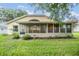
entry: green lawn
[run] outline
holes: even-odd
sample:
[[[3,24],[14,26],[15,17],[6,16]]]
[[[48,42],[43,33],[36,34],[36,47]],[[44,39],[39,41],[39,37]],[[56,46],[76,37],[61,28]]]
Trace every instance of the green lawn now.
[[[63,55],[67,56],[71,56],[71,55],[75,56],[79,55],[79,39],[78,38],[74,39],[45,39],[41,40],[43,39],[29,40],[20,40],[10,39],[10,36],[4,36],[0,35],[0,55],[3,56],[3,55],[6,56],[65,56]]]
[[[79,32],[75,32],[77,33],[73,33],[74,37],[79,38]]]

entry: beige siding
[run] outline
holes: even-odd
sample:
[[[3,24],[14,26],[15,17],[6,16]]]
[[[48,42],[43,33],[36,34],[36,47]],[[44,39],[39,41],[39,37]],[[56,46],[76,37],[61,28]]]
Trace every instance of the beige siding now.
[[[45,17],[37,17],[33,16],[31,17],[27,16],[29,17],[25,17],[21,19],[8,23],[8,34],[12,34],[13,32],[13,25],[19,25],[18,22],[28,22],[29,20],[36,19],[40,21],[40,22],[44,22],[48,21],[46,22],[51,21],[47,19],[49,18]]]
[[[19,19],[15,21],[13,21],[9,23],[8,24],[8,34],[12,34],[13,32],[13,25],[18,25],[19,29],[21,28],[21,27],[18,22],[29,22],[30,20],[35,19],[39,20],[41,22],[48,22],[52,21],[47,18],[49,17],[39,17],[35,16],[37,17],[33,16],[31,17],[27,16],[29,17],[26,16],[26,17]],[[39,33],[39,34],[37,33],[26,33],[29,34],[32,36],[43,37],[48,37],[61,36],[61,37],[64,36],[70,35],[72,33],[50,33],[46,32],[48,33]],[[27,27],[25,30],[25,33],[27,31],[28,32],[28,26],[24,26]],[[54,26],[53,25],[53,27],[54,27]],[[47,30],[48,32],[48,29]],[[19,30],[19,32],[20,32],[20,31]],[[53,30],[53,32],[54,32],[54,31]]]
[[[70,33],[25,33],[31,35],[31,37],[63,37],[72,36],[72,34]],[[23,36],[22,34],[21,37]]]
[[[41,22],[49,22],[50,20],[49,21],[47,17],[26,17],[24,18],[23,18],[17,21],[18,23],[18,21],[21,22],[25,21],[23,22],[27,21],[25,22],[32,20],[32,19],[36,19],[40,21]]]
[[[13,25],[20,25],[16,22],[11,22],[13,23],[8,24],[8,34],[12,34],[13,32]]]

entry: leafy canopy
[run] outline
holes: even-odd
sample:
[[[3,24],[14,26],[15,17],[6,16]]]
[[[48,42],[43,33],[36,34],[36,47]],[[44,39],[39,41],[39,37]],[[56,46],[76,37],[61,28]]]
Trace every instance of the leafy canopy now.
[[[27,14],[28,13],[24,10],[18,9],[12,9],[0,8],[0,17],[1,17],[5,18],[3,17],[7,18],[5,20],[9,21],[10,20],[14,19],[14,18],[22,16]]]
[[[50,17],[52,19],[59,21],[64,20],[66,18],[71,18],[71,13],[70,12],[72,7],[76,5],[77,4],[73,4],[63,3],[43,3],[45,4],[40,3],[38,4],[31,4],[35,7],[37,7],[35,9],[36,11],[41,10],[44,12],[49,12],[50,14],[49,18]]]

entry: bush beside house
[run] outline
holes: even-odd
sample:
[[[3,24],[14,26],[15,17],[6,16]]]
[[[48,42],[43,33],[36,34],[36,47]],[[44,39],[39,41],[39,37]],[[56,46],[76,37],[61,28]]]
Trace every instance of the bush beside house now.
[[[29,35],[27,34],[22,37],[23,39],[24,40],[28,40],[33,38]]]
[[[20,37],[18,33],[13,33],[12,36],[13,39],[19,39]]]

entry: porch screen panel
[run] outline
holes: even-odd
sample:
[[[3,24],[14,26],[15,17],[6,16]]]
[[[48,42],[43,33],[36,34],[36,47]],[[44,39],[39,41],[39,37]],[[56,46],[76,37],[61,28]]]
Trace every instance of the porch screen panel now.
[[[48,24],[48,33],[52,33],[53,31],[53,24]]]
[[[46,25],[45,24],[41,24],[40,27],[41,28],[40,32],[42,33],[46,33]]]
[[[59,24],[54,24],[54,32],[57,33],[59,32]]]
[[[29,33],[46,33],[46,24],[32,24],[34,25],[29,25]]]
[[[64,24],[60,25],[60,31],[61,33],[65,33],[66,25],[65,24],[63,25]]]
[[[67,29],[67,33],[71,33],[71,24],[68,24],[66,25]]]
[[[29,28],[29,33],[39,33],[40,32],[40,28],[39,24],[32,24],[34,25],[30,25]]]

